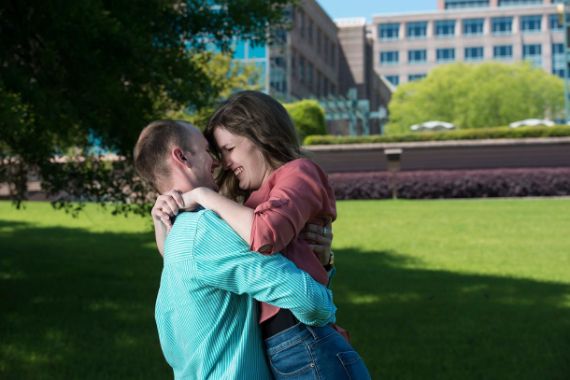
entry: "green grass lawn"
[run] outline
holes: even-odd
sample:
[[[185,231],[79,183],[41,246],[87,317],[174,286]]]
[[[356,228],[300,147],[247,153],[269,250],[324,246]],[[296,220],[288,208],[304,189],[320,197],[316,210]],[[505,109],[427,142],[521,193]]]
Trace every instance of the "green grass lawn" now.
[[[354,343],[371,370],[373,378],[402,379],[567,379],[570,371],[570,199],[519,199],[509,200],[397,201],[339,201],[339,220],[334,224],[336,256],[338,271],[333,284],[339,324],[350,330]],[[28,203],[26,211],[16,211],[9,203],[1,202],[0,213],[0,379],[155,379],[172,377],[160,351],[153,318],[153,310],[162,262],[156,252],[147,219],[114,217],[92,206],[76,220],[41,203]]]

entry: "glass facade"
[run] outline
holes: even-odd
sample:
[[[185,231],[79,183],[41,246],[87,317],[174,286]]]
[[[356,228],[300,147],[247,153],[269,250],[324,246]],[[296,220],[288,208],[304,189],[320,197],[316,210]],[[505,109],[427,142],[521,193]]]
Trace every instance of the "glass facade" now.
[[[435,22],[435,35],[438,37],[447,37],[454,36],[455,34],[455,20],[441,20]]]
[[[399,61],[399,52],[397,51],[382,51],[384,52],[380,52],[380,63],[383,65],[390,65],[397,64]]]
[[[446,9],[474,8],[487,7],[489,6],[489,0],[445,0],[444,7]]]
[[[441,48],[436,50],[436,58],[437,62],[450,62],[455,60],[455,49],[453,48]]]
[[[535,66],[539,67],[542,66],[542,48],[540,44],[524,44],[523,47],[523,59],[524,59],[530,62]]]
[[[542,5],[544,2],[544,0],[500,0],[498,1],[498,5],[499,7],[518,6],[538,5]]]
[[[408,53],[408,62],[414,64],[425,63],[427,60],[427,50],[423,49],[419,49],[417,50],[410,50]]]
[[[470,36],[474,36],[483,35],[484,31],[484,19],[482,18],[478,18],[474,19],[467,19],[463,20],[463,35]]]
[[[492,23],[492,30],[493,34],[498,35],[512,34],[512,24],[513,18],[511,17],[496,17],[491,19]]]
[[[464,57],[465,61],[479,61],[483,60],[484,56],[484,49],[481,45],[476,47],[466,47],[464,51]]]
[[[512,49],[512,45],[499,45],[493,47],[493,57],[496,59],[512,59],[512,54],[513,56]]]
[[[250,43],[247,58],[250,59],[262,58],[266,58],[266,48],[265,44],[259,44],[255,45]]]
[[[542,16],[540,15],[531,15],[529,16],[521,16],[521,31],[525,33],[536,33],[541,31],[541,24]]]
[[[423,21],[419,21],[421,22],[410,22],[406,24],[406,36],[411,39],[415,39],[426,38],[427,34],[427,22]]]
[[[399,38],[399,34],[400,24],[398,23],[388,23],[384,24],[380,24],[379,27],[379,32],[380,40],[385,41],[392,40],[396,40]]]

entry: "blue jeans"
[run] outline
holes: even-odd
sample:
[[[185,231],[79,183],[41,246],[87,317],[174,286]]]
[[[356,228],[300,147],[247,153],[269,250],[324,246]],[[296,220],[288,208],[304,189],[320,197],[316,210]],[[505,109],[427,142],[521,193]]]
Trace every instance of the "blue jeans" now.
[[[370,375],[362,359],[350,344],[335,330],[331,326],[313,327],[302,324],[297,324],[265,340],[266,351],[270,364],[275,379],[343,379],[358,380],[362,379],[369,380]]]

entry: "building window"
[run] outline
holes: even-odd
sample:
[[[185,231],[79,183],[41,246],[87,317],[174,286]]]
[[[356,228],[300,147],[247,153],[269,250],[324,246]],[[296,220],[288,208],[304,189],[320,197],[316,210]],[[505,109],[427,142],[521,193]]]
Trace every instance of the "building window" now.
[[[564,44],[560,43],[556,43],[558,44],[552,44],[552,54],[555,55],[563,55],[564,53]]]
[[[534,5],[543,4],[545,0],[499,0],[498,4],[500,8],[501,7],[516,6],[527,5]]]
[[[478,47],[466,47],[464,51],[464,57],[465,61],[478,61],[483,60],[484,56],[484,48],[480,46]]]
[[[498,35],[511,34],[512,32],[512,17],[495,17],[497,18],[492,18],[492,30],[493,34]]]
[[[552,50],[552,73],[564,79],[565,73],[565,69],[566,65],[564,44],[560,43],[552,44],[551,48]]]
[[[424,48],[419,50],[410,50],[408,53],[408,62],[412,64],[426,63],[427,59],[427,52]]]
[[[388,65],[397,64],[399,61],[399,52],[397,51],[383,51],[385,52],[380,52],[380,61],[382,65]]]
[[[511,59],[512,57],[512,45],[497,45],[499,46],[494,46],[493,51],[493,57],[496,59]]]
[[[400,85],[399,84],[399,76],[397,75],[388,75],[384,77],[393,85],[396,86]]]
[[[307,61],[306,74],[306,84],[308,88],[312,91],[313,89],[313,77],[314,79],[313,65],[311,62]]]
[[[472,36],[483,35],[484,31],[484,19],[480,18],[476,18],[478,19],[467,19],[463,20],[463,34],[467,36]]]
[[[380,40],[385,41],[393,40],[397,40],[399,38],[399,34],[400,24],[398,23],[388,23],[384,24],[380,24],[379,27],[379,32]]]
[[[422,22],[410,22],[406,24],[407,28],[407,37],[411,39],[415,39],[426,38],[427,34],[427,22],[420,21]]]
[[[447,62],[454,61],[455,59],[455,49],[451,48],[442,48],[436,50],[436,54],[437,62]]]
[[[552,73],[555,75],[561,77],[559,78],[564,78],[565,74],[565,70],[563,68],[561,69],[554,69],[554,67]]]
[[[550,30],[557,31],[562,30],[563,28],[558,15],[556,14],[552,14],[550,15],[549,16],[549,24]]]
[[[410,74],[408,77],[408,81],[411,82],[420,80],[426,77],[428,75],[424,73],[419,73],[417,74]]]
[[[542,66],[542,52],[541,45],[539,44],[526,44],[524,45],[523,46],[523,59],[524,59],[530,62],[535,66],[540,67]]]
[[[442,20],[440,21],[436,21],[435,24],[435,33],[437,37],[447,37],[454,36],[455,34],[455,20]]]
[[[525,33],[533,33],[540,32],[541,30],[541,24],[542,16],[540,15],[533,15],[529,16],[521,16],[521,31]]]
[[[471,8],[486,7],[490,6],[489,5],[489,0],[445,0],[444,7],[446,9]]]

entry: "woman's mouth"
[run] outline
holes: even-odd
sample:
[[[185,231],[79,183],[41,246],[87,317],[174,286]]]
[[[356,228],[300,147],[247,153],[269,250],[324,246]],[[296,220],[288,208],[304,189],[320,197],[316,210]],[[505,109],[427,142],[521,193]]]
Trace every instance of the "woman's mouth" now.
[[[239,167],[235,169],[234,172],[234,173],[236,177],[240,175],[243,171],[244,170],[243,167]]]

